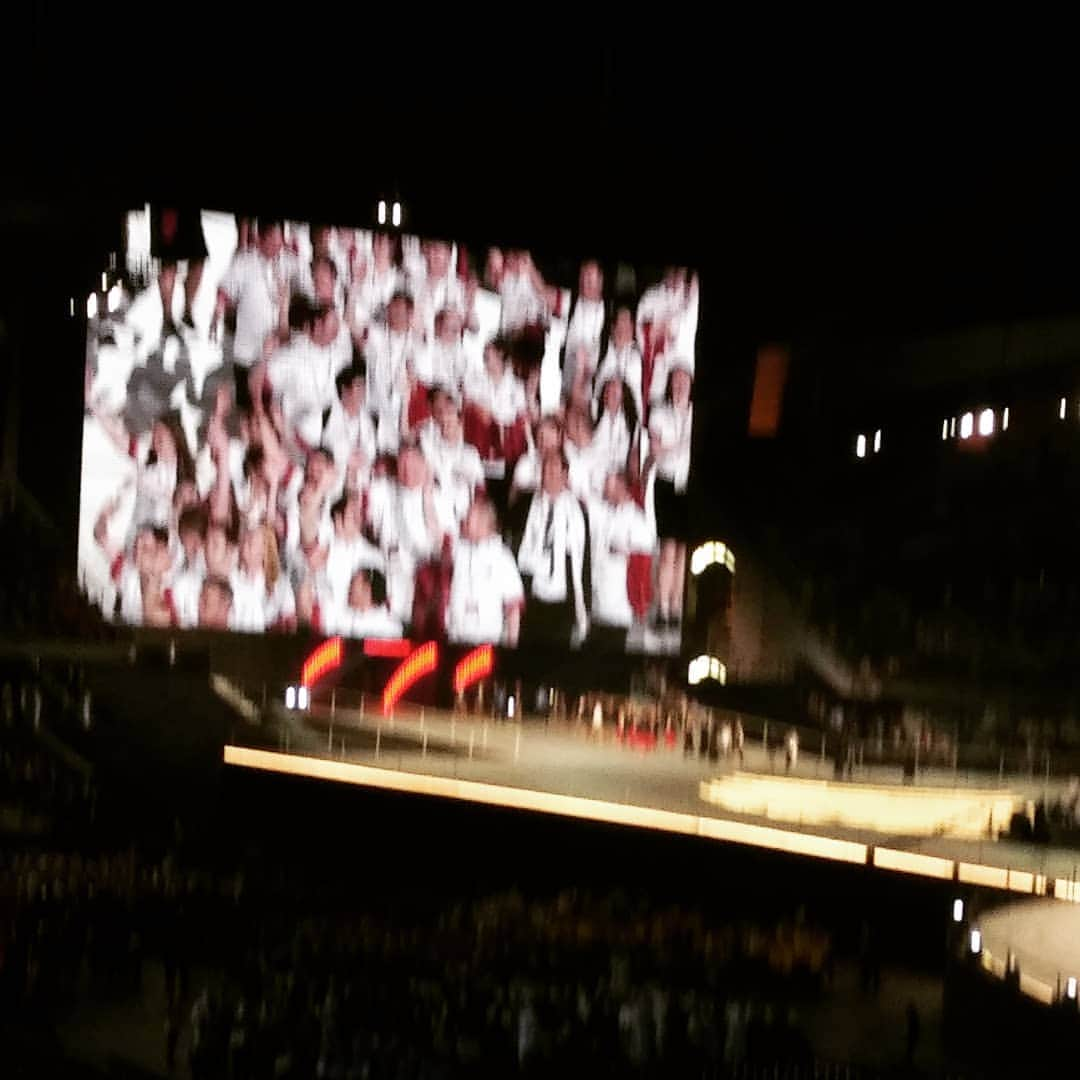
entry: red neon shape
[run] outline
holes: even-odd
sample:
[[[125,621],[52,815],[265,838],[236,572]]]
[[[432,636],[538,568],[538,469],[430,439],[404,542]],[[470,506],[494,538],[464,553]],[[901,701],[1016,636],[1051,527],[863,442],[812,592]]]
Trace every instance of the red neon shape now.
[[[304,662],[301,679],[302,685],[309,688],[325,674],[341,665],[343,645],[341,637],[335,637],[325,641],[315,648]]]
[[[388,714],[403,694],[421,678],[435,671],[438,664],[438,647],[436,642],[429,641],[418,648],[403,660],[390,677],[383,691],[383,709],[384,715]]]
[[[493,648],[489,643],[477,647],[465,655],[456,666],[453,679],[453,687],[455,694],[459,694],[472,685],[491,674],[494,667],[494,655]]]
[[[409,655],[413,648],[412,643],[405,639],[364,639],[363,650],[365,656],[372,657],[403,658]]]

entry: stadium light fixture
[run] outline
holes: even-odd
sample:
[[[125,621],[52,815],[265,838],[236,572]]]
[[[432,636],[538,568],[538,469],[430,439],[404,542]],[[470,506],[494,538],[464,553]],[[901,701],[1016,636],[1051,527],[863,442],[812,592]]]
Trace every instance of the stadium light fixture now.
[[[995,415],[993,409],[987,408],[980,413],[978,423],[978,432],[980,436],[988,437],[994,433],[995,425]]]
[[[296,692],[296,687],[289,685],[285,691],[285,705],[286,709],[291,710],[295,708],[297,695]]]
[[[377,207],[377,223],[380,225],[385,225],[386,221],[386,213],[387,209],[385,200],[379,200]]]
[[[392,224],[395,228],[400,227],[402,219],[402,208],[400,202],[394,201],[392,208]]]
[[[297,690],[297,708],[305,711],[308,707],[310,698],[308,687],[302,685]]]
[[[973,928],[970,933],[969,942],[969,948],[972,956],[979,956],[982,951],[982,937],[981,930],[977,928]]]
[[[1066,410],[1067,406],[1066,397],[1061,397],[1059,405],[1059,420],[1065,420],[1066,416]]]
[[[960,423],[960,437],[963,441],[969,438],[974,434],[974,414],[971,412],[965,412],[961,418]]]
[[[954,923],[962,923],[964,916],[964,901],[960,897],[953,900],[952,913],[952,919]]]
[[[874,454],[876,454],[880,451],[882,443],[882,429],[877,429],[874,434],[873,447]]]
[[[693,685],[698,685],[706,679],[712,679],[722,685],[726,683],[726,667],[718,658],[706,655],[700,655],[689,662],[688,669],[688,684]]]
[[[507,700],[507,715],[508,719],[513,719],[515,715],[516,702],[514,696],[510,695]]]
[[[1009,407],[1006,406],[1003,411],[1002,418],[1002,424],[1001,428],[1003,432],[1009,428]]]
[[[949,422],[948,418],[943,420],[942,429],[942,441],[946,441],[949,436]]]
[[[856,457],[860,459],[865,458],[867,450],[867,440],[864,434],[857,435],[855,451]]]
[[[1077,1001],[1078,983],[1078,979],[1074,976],[1069,976],[1066,981],[1065,993],[1068,1000]]]

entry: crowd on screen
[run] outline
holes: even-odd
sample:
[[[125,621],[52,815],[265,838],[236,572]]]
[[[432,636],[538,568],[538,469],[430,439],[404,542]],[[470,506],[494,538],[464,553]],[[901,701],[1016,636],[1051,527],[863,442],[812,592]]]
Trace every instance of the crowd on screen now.
[[[676,639],[682,611],[698,290],[696,277],[676,267],[636,297],[613,296],[596,261],[583,262],[574,289],[544,280],[528,252],[489,250],[480,265],[452,244],[381,232],[242,220],[232,261],[219,282],[203,280],[206,247],[200,215],[168,210],[155,213],[154,246],[163,316],[162,340],[220,342],[222,363],[204,377],[197,409],[162,409],[138,426],[125,421],[130,411],[103,408],[94,364],[88,374],[88,407],[132,466],[96,515],[93,534],[112,568],[111,612],[126,624],[261,632],[302,626],[356,637],[443,636],[460,643],[581,645],[625,652],[631,630]],[[210,325],[197,327],[192,309],[200,289],[216,289]],[[541,372],[559,368],[559,394],[541,402]],[[179,267],[186,267],[182,317],[173,321]]]

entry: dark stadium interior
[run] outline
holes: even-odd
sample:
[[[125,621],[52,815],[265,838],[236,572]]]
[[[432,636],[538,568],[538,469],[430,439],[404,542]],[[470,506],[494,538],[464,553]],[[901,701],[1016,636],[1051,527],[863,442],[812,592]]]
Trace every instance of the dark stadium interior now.
[[[1037,80],[981,54],[892,61],[868,43],[843,58],[733,27],[706,45],[689,20],[642,48],[640,25],[598,41],[560,26],[493,46],[433,40],[406,52],[390,32],[335,41],[333,19],[292,39],[264,22],[209,46],[185,24],[152,43],[45,4],[12,17],[21,48],[0,187],[0,558],[0,1075],[377,1077],[551,1075],[604,1068],[613,1075],[743,1077],[1030,1076],[1077,1060],[1077,969],[1035,990],[1009,941],[972,943],[981,918],[1022,901],[1071,906],[1080,898],[1080,516],[1080,158],[1070,140],[1071,66],[1040,44]],[[88,297],[122,244],[126,213],[151,203],[371,228],[379,199],[401,201],[407,231],[564,257],[697,267],[700,283],[689,547],[722,540],[736,562],[691,572],[680,652],[651,660],[564,650],[497,650],[488,698],[454,701],[451,648],[435,677],[412,691],[400,728],[362,726],[396,663],[351,643],[306,716],[281,705],[319,637],[137,630],[107,620],[80,590],[77,565]],[[946,873],[880,868],[873,846],[937,853],[880,826],[864,865],[570,812],[396,790],[225,765],[223,746],[295,751],[369,767],[385,754],[404,772],[469,778],[474,744],[435,739],[441,722],[478,724],[511,747],[515,731],[574,741],[618,776],[676,776],[691,802],[712,775],[908,791],[1009,790],[1016,811],[1002,832],[958,840]],[[690,676],[698,654],[722,659],[727,678]],[[1030,889],[979,875],[1029,869]],[[777,816],[733,815],[779,829]],[[654,702],[624,719],[629,700]]]

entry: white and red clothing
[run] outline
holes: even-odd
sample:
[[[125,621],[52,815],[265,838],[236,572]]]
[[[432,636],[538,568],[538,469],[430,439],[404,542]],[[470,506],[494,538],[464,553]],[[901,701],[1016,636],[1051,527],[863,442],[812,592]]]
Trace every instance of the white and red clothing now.
[[[152,444],[152,432],[129,438],[128,453],[137,466],[136,494],[131,524],[132,531],[144,523],[166,528],[171,521],[172,501],[176,486],[177,470],[177,461],[157,461],[152,464],[146,463]]]
[[[586,526],[583,512],[576,496],[570,490],[564,490],[554,499],[540,490],[532,498],[517,559],[520,572],[531,579],[531,594],[546,604],[571,602],[577,624],[582,627],[587,626],[587,611],[583,583],[583,573],[586,554]]]
[[[603,448],[594,441],[581,448],[567,440],[564,449],[564,453],[568,462],[568,485],[577,497],[585,500],[602,495],[605,480],[609,470],[607,458]]]
[[[273,259],[267,259],[257,250],[238,250],[219,286],[236,309],[236,328],[233,345],[234,363],[247,367],[261,360],[265,338],[278,329],[281,312],[279,308],[280,291],[284,286],[292,290],[298,283],[298,264],[291,252],[284,249]]]
[[[233,598],[228,627],[236,632],[262,633],[272,628],[288,626],[295,618],[295,602],[293,590],[283,574],[279,575],[273,587],[269,591],[263,571],[251,574],[239,568],[230,577]]]
[[[374,326],[369,333],[365,352],[367,363],[367,406],[384,422],[394,426],[400,423],[401,410],[409,395],[409,371],[415,372],[418,354],[422,351],[422,343],[411,330],[399,332]]]
[[[462,438],[450,443],[437,431],[423,449],[439,488],[450,495],[458,521],[463,518],[476,491],[485,486],[485,471],[477,449]]]
[[[673,484],[676,492],[685,493],[689,474],[693,416],[692,405],[683,410],[669,404],[654,408],[651,414],[649,427],[656,461],[657,475]]]
[[[433,279],[428,276],[425,269],[424,274],[416,279],[412,291],[417,322],[430,342],[435,336],[435,319],[437,314],[444,309],[456,310],[463,318],[467,315],[463,283],[448,271],[444,276],[438,279]]]
[[[322,437],[324,413],[337,401],[335,382],[336,375],[347,363],[333,343],[325,346],[316,344],[308,335],[298,335],[294,340],[274,353],[268,364],[268,377],[275,396],[280,400],[283,417],[289,433],[303,450],[308,450],[319,445]]]
[[[322,435],[322,445],[329,449],[333,455],[337,469],[342,473],[346,470],[349,458],[355,449],[363,454],[366,464],[362,479],[366,479],[376,456],[378,447],[376,422],[363,406],[354,414],[347,413],[340,400],[336,398],[331,406]]]
[[[639,340],[644,343],[646,326],[652,326],[653,345],[656,353],[675,352],[690,357],[694,356],[698,316],[698,289],[695,283],[673,288],[662,282],[645,290],[638,305],[636,320]],[[666,324],[666,333],[661,341],[655,329]]]
[[[511,551],[497,535],[474,543],[463,538],[455,545],[453,568],[446,619],[447,635],[450,641],[466,644],[485,643],[499,644],[505,641],[505,621],[507,610],[524,605],[524,590],[517,564]]]
[[[353,321],[362,329],[373,323],[382,321],[386,307],[394,293],[402,289],[404,280],[401,270],[391,265],[379,271],[373,263],[369,263],[368,269],[363,279],[353,282],[348,300]]]
[[[592,452],[605,463],[604,473],[626,469],[631,448],[634,433],[630,428],[624,413],[621,410],[615,413],[605,412],[600,416],[593,433]]]
[[[546,315],[546,304],[544,296],[538,291],[532,278],[526,273],[512,274],[508,272],[502,276],[499,290],[501,301],[501,329],[505,332],[514,332],[527,326],[540,324],[544,322]]]
[[[346,538],[336,532],[329,540],[329,550],[325,570],[326,579],[333,598],[340,605],[346,603],[352,578],[358,569],[377,569],[385,573],[386,559],[380,550],[363,537]]]
[[[619,378],[629,387],[639,419],[643,418],[642,355],[636,344],[631,342],[619,349],[610,343],[604,359],[597,370],[594,381],[594,398],[601,399],[605,382],[614,377]]]
[[[568,323],[565,338],[565,347],[568,360],[571,354],[575,354],[578,348],[583,347],[588,351],[594,365],[599,361],[600,344],[605,322],[606,312],[603,300],[593,300],[579,296],[576,301]]]
[[[649,393],[649,401],[652,406],[662,403],[667,393],[670,371],[677,367],[682,367],[686,369],[693,375],[694,371],[694,361],[693,354],[685,355],[675,352],[667,352],[656,356],[653,365]]]
[[[391,613],[385,605],[371,606],[363,610],[354,608],[328,597],[320,600],[320,628],[323,633],[335,634],[354,639],[396,639],[401,637],[403,632],[403,622]]]
[[[428,389],[436,387],[444,388],[457,402],[461,401],[463,387],[470,374],[470,364],[462,342],[447,343],[435,339],[416,358],[416,375],[420,382]]]
[[[604,625],[628,628],[634,620],[635,610],[630,594],[630,576],[631,558],[635,555],[650,555],[655,548],[656,537],[643,510],[631,499],[615,507],[605,500],[592,500],[589,505],[591,553],[592,617]]]
[[[494,477],[505,475],[506,463],[514,463],[525,450],[527,441],[526,428],[527,403],[524,385],[507,366],[499,379],[494,380],[485,369],[470,379],[465,388],[466,405],[463,414],[466,439],[475,446],[484,462],[487,475]],[[486,423],[481,419],[480,409],[492,418]]]
[[[456,520],[452,499],[438,487],[432,487],[430,496],[434,520],[432,529],[427,519],[423,487],[405,488],[394,482],[372,483],[369,493],[368,513],[373,530],[387,559],[387,583],[391,611],[405,622],[411,622],[416,570],[420,565],[435,558],[441,553],[444,537],[456,534]]]

